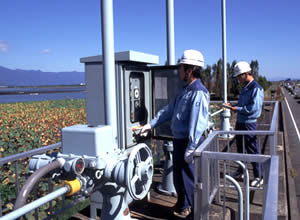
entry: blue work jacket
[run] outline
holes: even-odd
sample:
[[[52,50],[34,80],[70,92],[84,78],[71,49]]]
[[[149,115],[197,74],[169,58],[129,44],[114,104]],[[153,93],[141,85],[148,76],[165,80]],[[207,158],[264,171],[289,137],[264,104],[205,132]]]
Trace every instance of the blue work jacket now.
[[[237,122],[240,123],[254,123],[261,114],[264,97],[264,91],[262,87],[254,80],[247,85],[247,86],[242,89],[238,100],[237,109]]]
[[[201,82],[199,78],[192,83],[181,89],[181,90],[177,95],[170,103],[157,113],[154,119],[150,121],[151,128],[154,128],[162,124],[167,121],[171,120],[171,128],[174,138],[179,139],[189,139],[189,143],[187,149],[192,150],[199,146],[199,141],[207,127],[209,114],[209,100],[210,102],[209,94],[207,90]]]

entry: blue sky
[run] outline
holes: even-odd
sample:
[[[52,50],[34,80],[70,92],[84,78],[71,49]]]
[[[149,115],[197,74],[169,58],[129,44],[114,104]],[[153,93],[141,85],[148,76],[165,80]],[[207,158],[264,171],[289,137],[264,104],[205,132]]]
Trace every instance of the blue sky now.
[[[78,61],[82,57],[97,55],[102,53],[101,36],[100,0],[1,0],[0,5],[0,65],[12,69],[39,69],[43,71],[84,71],[84,65]],[[249,61],[257,59],[260,65],[260,74],[265,75],[268,79],[276,77],[300,77],[299,65],[300,61],[300,0],[227,0],[227,49],[228,63],[235,59]],[[114,19],[115,51],[135,50],[160,56],[160,64],[164,64],[166,60],[166,35],[165,0],[114,0]],[[175,44],[176,58],[177,60],[185,49],[198,49],[204,54],[205,64],[213,65],[222,55],[221,16],[221,0],[175,0]]]

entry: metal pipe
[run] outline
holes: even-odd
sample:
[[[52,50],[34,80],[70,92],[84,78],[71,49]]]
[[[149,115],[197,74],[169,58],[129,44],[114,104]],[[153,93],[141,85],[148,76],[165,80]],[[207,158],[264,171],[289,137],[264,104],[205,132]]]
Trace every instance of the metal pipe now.
[[[174,0],[166,0],[167,18],[167,61],[168,65],[175,65],[175,46],[174,27]]]
[[[250,219],[249,215],[250,211],[249,206],[250,202],[249,204],[249,175],[248,170],[245,165],[245,164],[240,161],[233,161],[236,163],[243,169],[243,171],[245,178],[245,194],[246,192],[245,199],[245,219],[248,220]]]
[[[236,180],[230,176],[229,175],[225,175],[225,178],[228,180],[234,185],[238,192],[239,198],[239,220],[243,220],[243,194],[240,186]]]
[[[223,96],[224,103],[227,103],[227,59],[226,42],[226,0],[222,0],[222,48],[223,66],[223,92],[224,98]]]
[[[233,153],[219,152],[203,151],[202,154],[203,155],[210,159],[223,160],[236,160],[248,162],[254,162],[259,163],[259,162],[263,163],[271,158],[271,156],[267,155],[249,154]],[[201,153],[200,156],[196,150],[193,157],[201,156]]]
[[[174,0],[166,0],[166,7],[167,21],[166,19],[167,27],[167,64],[170,65],[175,65],[175,46],[174,25]],[[159,186],[159,190],[164,193],[169,194],[176,195],[176,192],[173,181],[173,175],[172,170],[170,173],[170,169],[173,165],[173,160],[172,153],[173,149],[167,149],[168,147],[166,147],[166,149],[165,154],[166,152],[167,159],[165,162],[164,172],[164,176],[162,184]],[[166,145],[172,148],[171,145]]]
[[[65,186],[53,192],[34,201],[24,206],[19,208],[0,218],[0,220],[6,220],[15,219],[20,217],[33,210],[50,201],[51,201],[56,198],[69,192],[69,190],[70,190],[68,186]]]
[[[37,182],[45,175],[51,171],[55,169],[60,168],[64,165],[65,161],[64,159],[60,158],[53,162],[52,162],[45,166],[35,171],[29,178],[25,183],[22,188],[16,200],[14,209],[16,210],[17,209],[21,207],[25,204],[28,197],[31,191]]]
[[[86,199],[83,195],[82,197],[80,197],[74,201],[74,200],[61,208],[58,210],[54,212],[56,213],[52,213],[42,220],[50,220],[55,219],[56,216],[62,213],[66,210],[72,207],[73,207],[80,202],[84,201]]]
[[[213,112],[215,113],[210,114],[211,117],[213,117],[218,114],[224,111],[224,109],[220,109],[220,110]]]
[[[223,103],[227,103],[227,59],[226,32],[226,0],[222,0],[222,49],[223,73]],[[221,114],[222,118],[221,130],[229,131],[231,128],[229,120],[230,116],[230,111],[231,110],[227,109]],[[229,137],[232,137],[228,134],[226,134],[220,135],[224,138]]]
[[[113,0],[101,0],[101,13],[102,35],[102,48],[103,64],[105,95],[105,106],[106,124],[111,125],[113,132],[113,137],[117,145],[117,115],[116,92],[115,67],[114,47],[114,43],[113,20]]]

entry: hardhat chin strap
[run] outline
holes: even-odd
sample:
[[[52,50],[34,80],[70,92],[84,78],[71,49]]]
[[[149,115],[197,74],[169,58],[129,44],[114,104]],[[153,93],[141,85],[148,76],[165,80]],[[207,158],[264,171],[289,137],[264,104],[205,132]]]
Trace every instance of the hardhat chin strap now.
[[[182,79],[186,82],[187,82],[189,77],[188,76],[188,71],[185,70],[185,72],[184,79]]]

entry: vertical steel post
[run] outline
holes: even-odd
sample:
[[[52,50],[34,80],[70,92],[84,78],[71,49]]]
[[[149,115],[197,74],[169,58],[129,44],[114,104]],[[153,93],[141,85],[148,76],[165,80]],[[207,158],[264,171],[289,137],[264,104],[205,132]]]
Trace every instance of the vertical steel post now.
[[[1,194],[1,190],[0,192],[0,218],[2,215],[2,205]]]
[[[226,0],[221,0],[222,2],[222,51],[223,71],[223,103],[227,103],[227,54],[226,47],[227,49],[226,42]],[[221,123],[221,130],[229,131],[231,128],[229,120],[230,116],[230,111],[228,108],[221,113],[222,118]],[[221,135],[225,138],[231,135],[224,134],[226,135]]]
[[[209,218],[209,199],[210,190],[209,166],[209,160],[205,154],[203,153],[202,153],[200,161],[201,161],[201,177],[202,189],[200,195],[201,200],[199,201],[201,202],[199,207],[201,211],[201,216],[202,220],[208,220]]]
[[[265,162],[264,161],[263,167],[264,165],[263,173],[264,171],[264,178],[263,195],[263,215],[264,217],[266,206],[268,189],[272,188],[270,186],[269,180],[270,172],[271,165],[272,159],[272,158],[276,158],[274,156],[273,157]],[[273,180],[272,185],[276,184],[277,181],[275,180]],[[274,191],[273,193],[275,194],[276,192]],[[277,171],[278,169],[274,171],[278,172]]]
[[[226,0],[222,0],[222,50],[223,68],[223,96],[224,94],[223,101],[225,103],[227,103],[227,53],[226,36]]]
[[[194,196],[194,207],[201,207],[202,202],[201,197],[202,186],[201,177],[201,161],[199,156],[195,157],[194,158],[195,169],[194,186],[194,191],[195,189]],[[201,209],[197,208],[194,208],[194,212],[193,215],[194,219],[201,219]]]
[[[216,202],[220,204],[221,203],[220,188],[220,162],[221,161],[217,160],[217,171],[216,173],[217,177],[216,177],[217,179],[217,183],[216,183],[218,187],[218,191],[216,195]],[[215,138],[214,144],[216,147],[216,151],[214,152],[219,152],[220,148],[219,147],[219,142],[217,138]],[[229,144],[228,147],[229,149]]]
[[[39,220],[39,213],[38,215],[39,208],[38,207],[34,210],[34,214],[35,220]],[[34,201],[38,200],[37,199],[37,188],[35,188],[34,191]]]
[[[167,21],[167,64],[170,65],[175,65],[175,46],[174,27],[174,0],[166,0]]]
[[[163,179],[162,183],[158,187],[158,191],[165,194],[170,195],[176,195],[176,192],[173,181],[173,173],[172,169],[173,165],[173,143],[166,141],[164,143],[164,152],[166,156],[164,167]],[[167,31],[166,29],[167,35],[167,65],[175,65],[175,58],[174,27],[174,0],[166,0],[166,23]]]
[[[16,183],[16,199],[18,197],[19,191],[20,190],[19,177],[18,162],[19,161],[15,161],[14,163],[15,167],[15,171]]]
[[[102,17],[101,15],[102,33],[102,48],[103,64],[105,95],[105,106],[106,124],[111,125],[113,130],[113,137],[117,145],[117,116],[116,93],[115,70],[114,44],[113,20],[113,0],[101,0],[101,9]]]
[[[53,187],[51,183],[51,178],[48,178],[48,191],[51,192],[53,191]],[[53,200],[49,201],[49,209],[50,215],[53,214],[53,201],[51,201]]]

